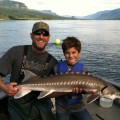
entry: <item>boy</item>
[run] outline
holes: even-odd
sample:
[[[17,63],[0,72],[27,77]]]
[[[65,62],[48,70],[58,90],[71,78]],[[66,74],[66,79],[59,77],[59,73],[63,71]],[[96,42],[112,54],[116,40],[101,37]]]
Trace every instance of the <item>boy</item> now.
[[[85,105],[83,101],[83,98],[81,93],[77,93],[77,89],[76,88],[75,93],[73,93],[61,96],[56,98],[55,104],[56,106],[56,119],[59,120],[70,120],[71,117],[74,117],[74,120],[92,120],[92,119],[89,113],[85,107]],[[81,43],[77,38],[73,37],[67,37],[67,38],[63,40],[62,47],[64,55],[66,60],[58,63],[56,69],[57,67],[57,73],[74,72],[87,73],[86,69],[85,69],[83,64],[77,61],[80,56],[81,48]]]

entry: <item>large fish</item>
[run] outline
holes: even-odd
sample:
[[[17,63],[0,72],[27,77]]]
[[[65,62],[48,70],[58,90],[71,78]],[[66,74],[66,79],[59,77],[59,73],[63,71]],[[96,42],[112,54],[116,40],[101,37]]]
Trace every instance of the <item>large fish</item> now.
[[[92,75],[88,75],[77,73],[67,73],[56,75],[51,76],[47,77],[41,78],[37,76],[33,73],[29,71],[26,70],[25,73],[25,78],[22,83],[14,87],[21,87],[21,91],[20,89],[17,94],[14,97],[15,99],[20,98],[24,96],[32,91],[41,91],[39,97],[38,95],[38,99],[40,99],[48,96],[52,94],[54,95],[54,97],[68,93],[72,92],[73,88],[82,88],[86,93],[89,91],[94,91],[94,94],[88,94],[87,98],[86,103],[90,103],[95,100],[101,96],[108,98],[113,100],[117,98],[120,98],[120,91],[119,91],[115,88],[101,79],[93,76]],[[58,94],[53,94],[56,93]]]

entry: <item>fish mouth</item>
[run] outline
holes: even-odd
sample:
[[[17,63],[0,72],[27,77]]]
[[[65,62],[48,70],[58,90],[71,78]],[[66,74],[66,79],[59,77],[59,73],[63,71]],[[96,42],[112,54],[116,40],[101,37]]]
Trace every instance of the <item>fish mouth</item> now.
[[[118,97],[115,95],[102,95],[102,97],[112,100],[116,99]]]
[[[120,93],[117,93],[116,95],[119,100],[120,98]]]
[[[120,100],[120,93],[117,89],[112,86],[106,86],[101,92],[102,95],[100,96],[102,96],[109,99],[113,100],[117,98],[119,98]]]

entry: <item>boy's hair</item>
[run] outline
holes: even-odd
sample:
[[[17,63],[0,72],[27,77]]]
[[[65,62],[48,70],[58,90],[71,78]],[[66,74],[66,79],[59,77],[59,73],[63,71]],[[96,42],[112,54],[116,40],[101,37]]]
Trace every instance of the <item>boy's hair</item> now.
[[[63,39],[62,48],[64,54],[66,50],[72,47],[73,47],[77,50],[78,50],[79,53],[81,50],[81,44],[80,40],[79,40],[75,37],[68,37],[65,39]]]

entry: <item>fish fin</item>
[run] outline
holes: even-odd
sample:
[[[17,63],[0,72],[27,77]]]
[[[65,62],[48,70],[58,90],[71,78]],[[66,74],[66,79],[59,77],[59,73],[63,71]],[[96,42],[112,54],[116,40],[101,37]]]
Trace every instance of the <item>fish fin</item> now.
[[[22,90],[22,89],[18,91],[14,97],[16,99],[20,98],[26,95],[32,91],[30,90]]]
[[[24,74],[25,76],[23,80],[22,81],[22,82],[26,81],[32,77],[37,76],[37,75],[32,72],[28,70],[24,70]]]
[[[100,97],[100,95],[98,94],[89,94],[89,96],[88,94],[85,102],[88,104],[94,101]]]
[[[54,92],[52,91],[43,91],[45,92],[40,92],[40,96],[39,94],[38,99],[44,98],[45,97],[51,94],[52,93]]]

